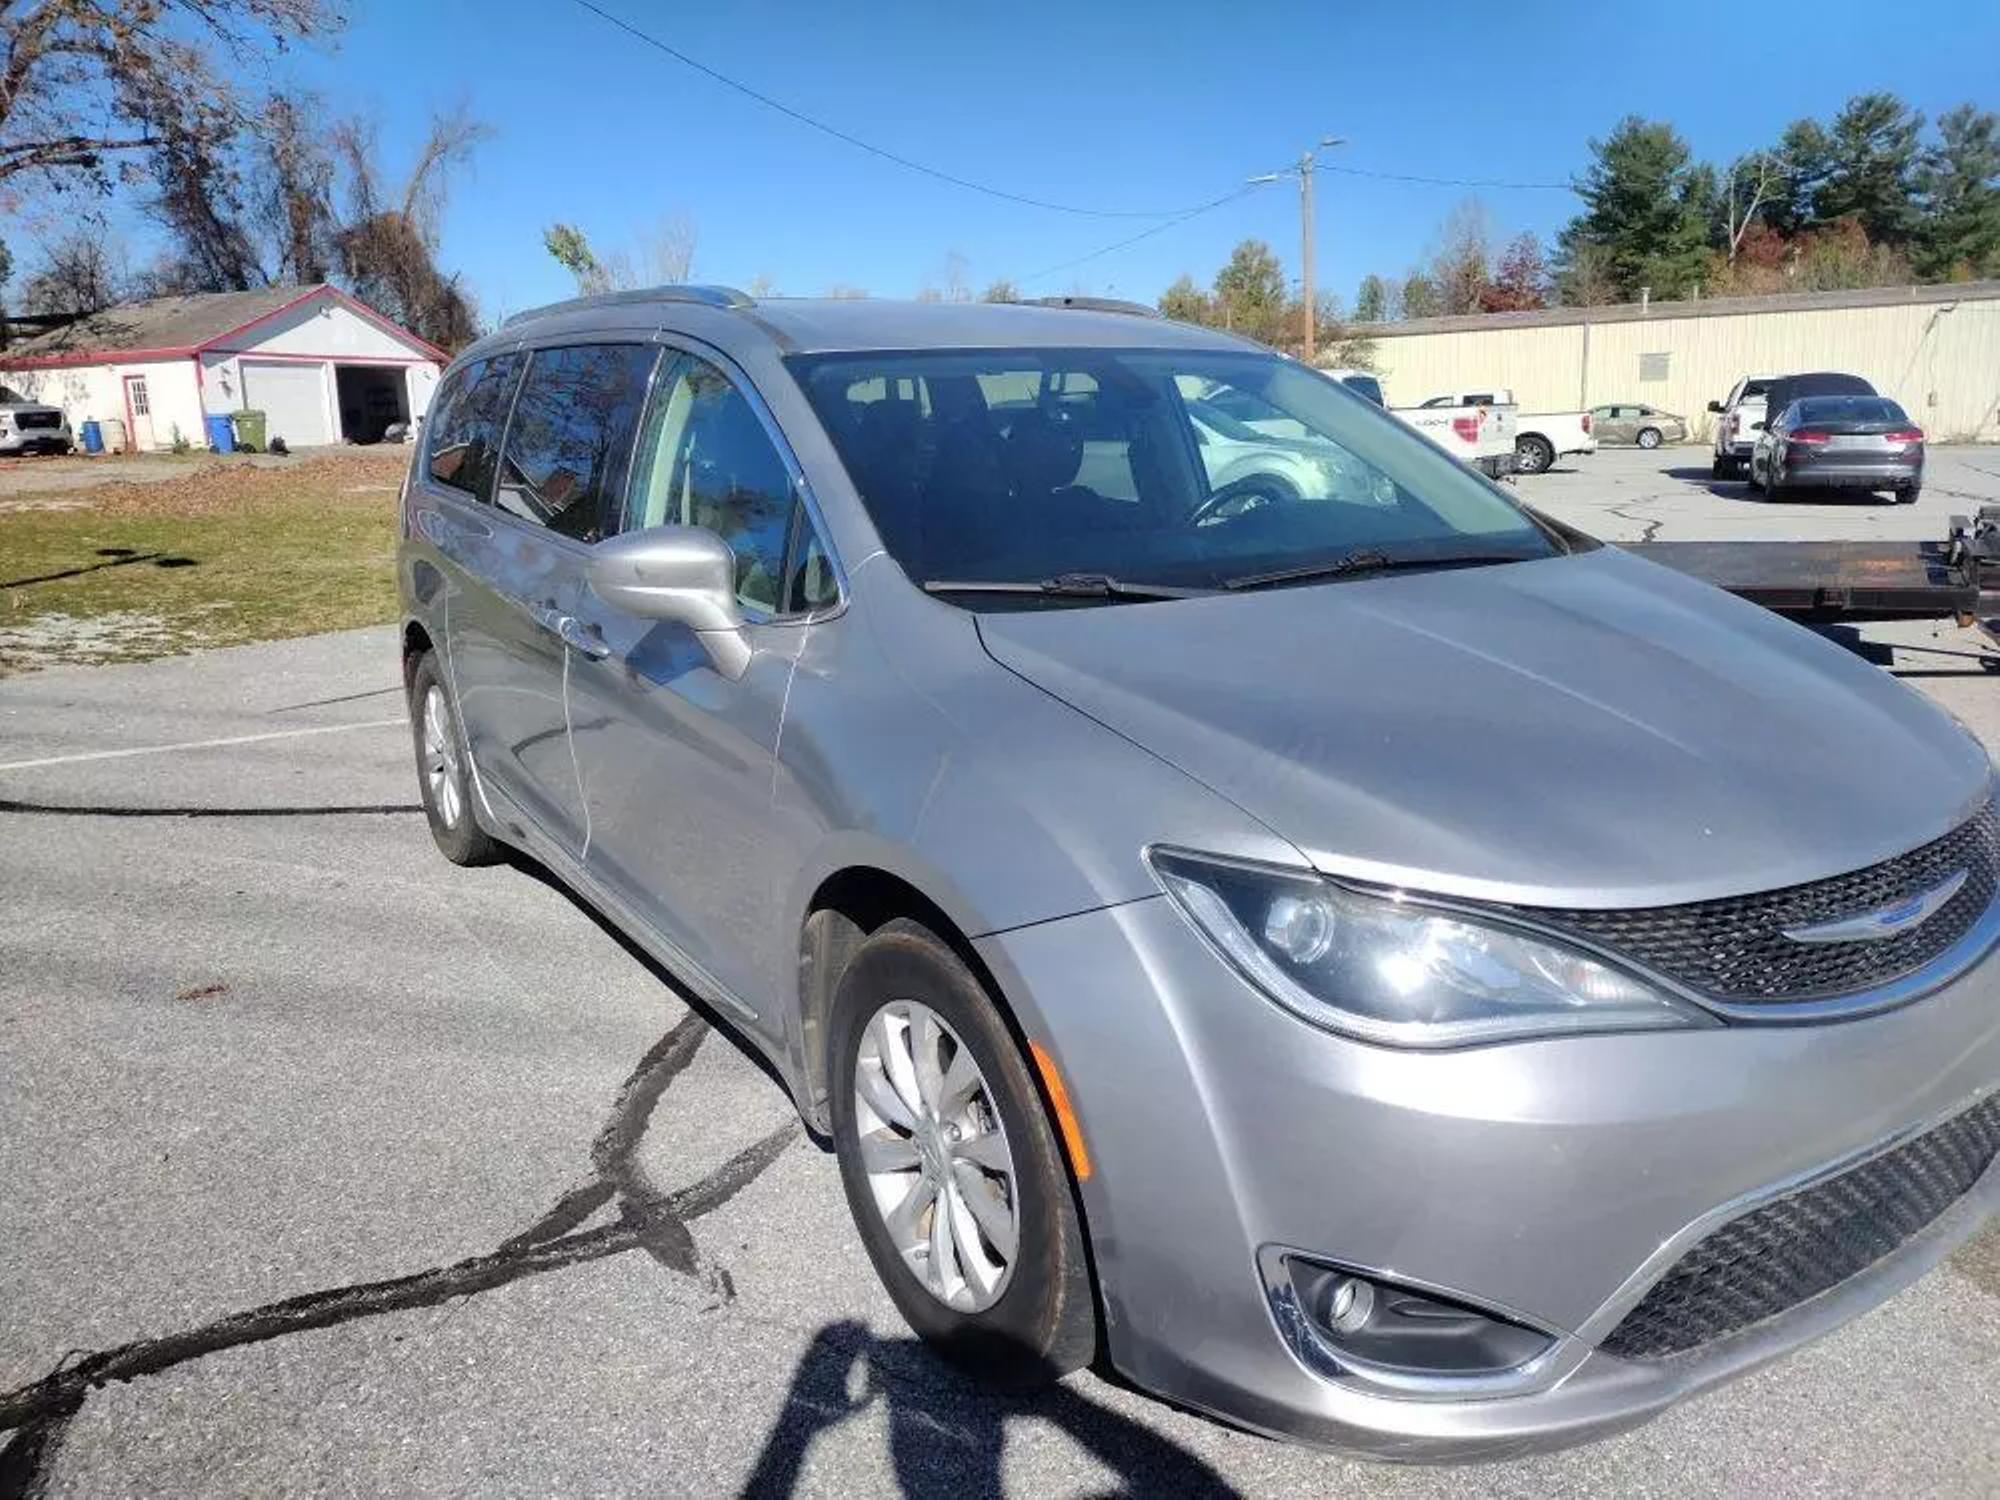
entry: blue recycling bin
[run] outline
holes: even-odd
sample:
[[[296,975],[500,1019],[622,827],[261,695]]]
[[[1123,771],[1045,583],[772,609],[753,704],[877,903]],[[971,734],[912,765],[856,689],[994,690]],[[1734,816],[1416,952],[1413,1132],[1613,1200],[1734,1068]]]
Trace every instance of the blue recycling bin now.
[[[91,454],[101,454],[104,450],[102,430],[99,422],[93,418],[82,422],[80,430],[81,441],[85,452]]]
[[[232,419],[229,414],[208,413],[205,418],[208,443],[216,452],[227,453],[235,451],[236,444]]]

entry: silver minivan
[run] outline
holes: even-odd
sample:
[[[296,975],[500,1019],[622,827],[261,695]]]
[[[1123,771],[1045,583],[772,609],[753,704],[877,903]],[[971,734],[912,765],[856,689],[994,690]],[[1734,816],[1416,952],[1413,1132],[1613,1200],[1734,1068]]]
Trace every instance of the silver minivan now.
[[[1825,1331],[1889,1296],[1974,1232],[2000,1196],[1999,834],[1989,756],[1947,714],[1855,656],[1763,611],[1536,515],[1339,383],[1249,342],[1113,306],[754,300],[720,288],[672,288],[571,302],[517,318],[458,357],[440,384],[403,496],[403,649],[423,798],[438,847],[460,864],[524,851],[657,957],[771,1064],[836,1155],[861,1242],[906,1320],[948,1357],[1013,1383],[1058,1377],[1096,1357],[1158,1395],[1256,1429],[1403,1457],[1506,1454],[1619,1429]]]

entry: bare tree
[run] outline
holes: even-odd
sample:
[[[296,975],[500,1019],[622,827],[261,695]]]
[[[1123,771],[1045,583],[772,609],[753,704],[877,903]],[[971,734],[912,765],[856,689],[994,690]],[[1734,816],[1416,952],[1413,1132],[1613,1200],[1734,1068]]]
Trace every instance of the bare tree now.
[[[356,295],[428,340],[450,350],[469,342],[477,334],[471,303],[454,277],[445,277],[436,266],[437,226],[447,195],[451,168],[462,164],[490,131],[460,109],[435,117],[399,194],[386,199],[376,166],[374,128],[365,121],[347,120],[332,131],[334,153],[347,169],[349,209],[337,241],[342,268]]]
[[[964,302],[972,300],[967,278],[969,259],[964,253],[954,248],[947,251],[944,263],[944,299],[953,302]]]
[[[1769,152],[1760,151],[1733,164],[1729,172],[1725,199],[1727,259],[1733,266],[1745,236],[1761,206],[1770,201],[1783,189],[1788,180],[1782,159]],[[1739,196],[1746,189],[1749,196],[1739,211]]]
[[[691,279],[698,236],[697,227],[692,216],[681,210],[662,218],[651,230],[640,234],[640,263],[648,285],[684,283]]]
[[[29,314],[84,315],[112,305],[123,298],[127,278],[116,242],[107,235],[101,223],[76,229],[44,247],[40,262],[26,277],[21,291],[21,311]]]
[[[778,294],[776,281],[769,273],[761,271],[754,275],[746,288],[747,294],[754,298],[772,297]]]
[[[980,300],[989,303],[1009,303],[1021,301],[1022,297],[1020,289],[1010,278],[999,278],[994,281],[981,293]]]
[[[258,134],[261,158],[254,216],[275,247],[273,259],[278,279],[306,285],[327,280],[337,253],[338,226],[333,201],[335,171],[318,100],[311,95],[279,93],[268,99],[260,115]]]
[[[865,299],[870,295],[866,290],[858,286],[837,282],[830,285],[826,291],[826,296],[833,299]]]
[[[209,62],[218,52],[236,60],[335,32],[346,23],[335,0],[41,0],[37,3],[0,5],[0,181],[29,174],[56,190],[85,184],[104,190],[130,166],[160,147],[197,112],[207,126],[235,127],[243,113],[238,93]]]

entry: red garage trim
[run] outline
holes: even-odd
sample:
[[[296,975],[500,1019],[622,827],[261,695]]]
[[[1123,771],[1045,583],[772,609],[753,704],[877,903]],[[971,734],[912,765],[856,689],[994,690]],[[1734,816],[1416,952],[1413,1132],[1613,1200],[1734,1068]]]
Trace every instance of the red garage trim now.
[[[384,315],[336,287],[323,284],[308,289],[277,307],[251,320],[214,336],[195,347],[203,352],[296,308],[321,295],[329,296],[397,338],[427,351],[439,362],[449,362],[449,355],[443,350],[394,323]]]
[[[309,363],[329,363],[352,365],[385,365],[430,366],[437,364],[437,360],[426,357],[400,356],[375,356],[351,354],[297,354],[261,351],[256,349],[222,350],[205,348],[201,353],[210,358],[236,358],[257,361],[283,361]]]
[[[307,289],[268,312],[196,344],[142,349],[101,348],[13,358],[0,354],[0,370],[20,370],[165,361],[216,350],[216,346],[324,294],[403,342],[427,352],[428,357],[290,356],[315,360],[333,359],[356,363],[395,364],[449,363],[450,354],[390,320],[386,316],[337,287],[323,284]],[[251,357],[277,358],[286,357],[274,354]],[[238,354],[248,351],[228,350],[219,352]]]

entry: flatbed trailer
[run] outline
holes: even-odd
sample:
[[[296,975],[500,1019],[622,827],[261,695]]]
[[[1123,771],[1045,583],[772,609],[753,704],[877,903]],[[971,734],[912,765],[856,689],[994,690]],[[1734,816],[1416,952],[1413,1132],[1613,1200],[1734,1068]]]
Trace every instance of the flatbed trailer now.
[[[1983,604],[1984,597],[2000,589],[2000,506],[1983,507],[1975,520],[1953,516],[1947,537],[1942,542],[1746,542],[1690,541],[1622,544],[1627,551],[1715,585],[1773,611],[1809,624],[1950,618],[1962,627],[1977,628],[1990,644],[2000,647],[2000,624]],[[2000,658],[1980,658],[1987,670],[2000,670]]]

